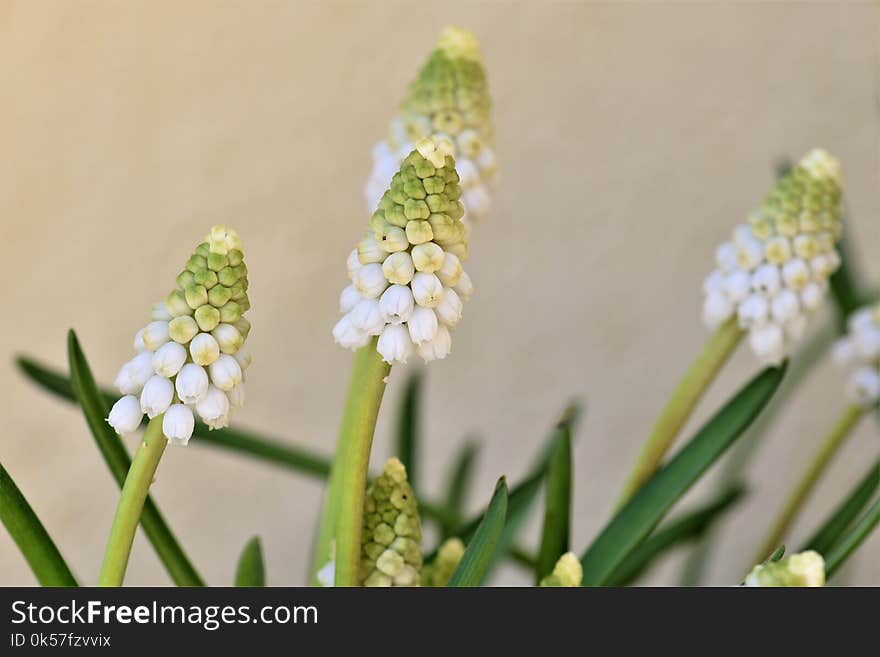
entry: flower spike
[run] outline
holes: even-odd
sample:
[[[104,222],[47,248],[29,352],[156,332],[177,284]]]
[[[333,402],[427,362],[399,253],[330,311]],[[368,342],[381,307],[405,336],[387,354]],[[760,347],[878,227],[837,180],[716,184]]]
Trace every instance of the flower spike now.
[[[165,414],[162,423],[163,433],[171,444],[186,445],[194,430],[195,412],[211,429],[227,426],[230,414],[244,401],[243,373],[250,361],[241,349],[251,327],[244,315],[249,308],[247,267],[244,262],[241,242],[236,232],[224,226],[215,226],[197,248],[176,280],[177,285],[164,302],[154,304],[150,323],[136,334],[134,344],[137,355],[122,367],[114,383],[124,396],[114,404],[107,420],[120,435],[135,432],[146,413],[150,419]]]
[[[431,138],[446,145],[456,160],[468,219],[480,220],[488,212],[491,189],[497,173],[496,157],[492,148],[494,130],[491,118],[491,105],[482,54],[475,36],[468,30],[451,26],[443,31],[434,50],[412,84],[398,114],[391,123],[390,136],[375,146],[373,170],[365,191],[368,209],[375,208],[400,164],[422,138]]]
[[[751,587],[821,587],[825,585],[825,562],[821,555],[814,551],[805,551],[782,559],[777,562],[769,562],[755,566],[744,581],[744,586]]]
[[[762,363],[776,366],[786,357],[804,332],[808,317],[820,307],[828,288],[828,279],[841,263],[835,245],[842,235],[841,212],[841,180],[839,162],[823,149],[813,149],[773,189],[759,208],[751,213],[746,224],[738,225],[730,241],[723,243],[716,251],[716,268],[704,282],[703,320],[712,330],[736,315],[740,327],[748,332],[750,348]]]
[[[583,571],[582,566],[577,556],[571,552],[567,552],[560,557],[555,566],[552,573],[543,578],[540,583],[540,587],[577,587],[581,586],[583,575]]]
[[[415,495],[407,480],[405,466],[396,458],[391,458],[386,463],[383,472],[367,490],[364,507],[364,527],[362,537],[362,547],[361,576],[364,586],[371,587],[392,586],[403,587],[418,586],[420,582],[420,570],[422,565],[421,528]]]
[[[849,318],[847,335],[836,342],[833,349],[833,357],[837,364],[848,371],[847,394],[851,401],[865,407],[873,406],[880,401],[880,304],[860,309]]]
[[[421,576],[421,585],[427,587],[445,587],[459,564],[465,552],[465,546],[459,538],[450,538],[443,542],[438,549],[436,557],[433,562],[423,566]]]
[[[462,191],[453,158],[443,144],[424,138],[405,159],[399,172],[394,175],[370,221],[370,229],[348,257],[347,266],[351,285],[344,289],[340,298],[340,308],[344,315],[333,329],[334,340],[343,347],[355,350],[368,344],[372,336],[378,336],[377,349],[384,361],[405,363],[415,352],[426,361],[445,358],[451,350],[451,331],[461,318],[463,303],[474,289],[461,264],[467,256],[467,238],[462,219],[464,208],[461,201]]]

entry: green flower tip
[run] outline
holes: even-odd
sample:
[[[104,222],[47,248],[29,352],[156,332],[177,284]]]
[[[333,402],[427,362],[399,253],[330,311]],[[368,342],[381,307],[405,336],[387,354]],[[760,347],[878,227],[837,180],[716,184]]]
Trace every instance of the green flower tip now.
[[[560,557],[555,566],[551,574],[542,579],[540,583],[540,587],[578,587],[582,584],[583,572],[581,564],[575,553],[567,552]]]
[[[407,480],[405,466],[396,458],[391,458],[386,464],[382,474],[368,487],[364,505],[364,525],[362,539],[361,577],[364,586],[370,587],[393,586],[419,586],[422,561],[421,539],[422,535],[415,495]]]
[[[770,562],[758,565],[748,574],[743,585],[750,587],[821,587],[825,585],[825,565],[824,560],[820,554],[812,550],[796,554],[776,562]]]
[[[446,27],[442,32],[437,42],[437,49],[441,51],[450,59],[466,59],[480,63],[482,63],[483,58],[477,38],[471,31],[460,27],[451,25]]]
[[[435,560],[422,568],[421,580],[422,586],[431,587],[443,587],[447,584],[462,558],[465,550],[463,542],[458,538],[449,538],[438,549]]]

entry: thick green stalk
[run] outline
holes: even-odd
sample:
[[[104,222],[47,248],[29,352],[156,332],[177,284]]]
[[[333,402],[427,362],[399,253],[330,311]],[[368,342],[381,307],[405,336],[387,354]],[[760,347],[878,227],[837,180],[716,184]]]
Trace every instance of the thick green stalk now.
[[[712,334],[697,358],[692,364],[671,396],[656,422],[638,457],[635,465],[629,476],[617,507],[623,506],[659,468],[664,457],[701,398],[739,343],[744,334],[735,317],[727,321]]]
[[[853,405],[846,408],[823,441],[815,455],[786,501],[780,513],[755,557],[754,563],[760,563],[780,545],[819,479],[843,443],[866,413],[865,408],[859,405]]]
[[[167,440],[162,431],[162,414],[150,421],[135,455],[130,469],[124,483],[108,541],[98,582],[98,586],[122,586],[135,534],[145,502],[159,462],[167,444]]]
[[[362,526],[363,505],[367,481],[370,454],[375,427],[390,367],[376,351],[376,338],[356,353],[339,435],[336,454],[331,472],[316,552],[313,575],[330,559],[330,544],[335,537],[335,586],[356,586],[358,582],[358,565],[360,561],[360,537]]]

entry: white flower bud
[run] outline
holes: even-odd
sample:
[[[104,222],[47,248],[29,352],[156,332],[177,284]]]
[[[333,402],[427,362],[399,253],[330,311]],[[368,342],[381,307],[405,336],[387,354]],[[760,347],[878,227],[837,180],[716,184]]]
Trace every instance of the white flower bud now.
[[[216,361],[220,354],[220,348],[215,338],[210,333],[201,333],[194,337],[190,345],[190,352],[193,362],[199,365],[207,366]]]
[[[417,271],[429,273],[433,273],[439,270],[442,266],[445,254],[442,248],[434,242],[426,242],[413,247],[412,252],[412,261]]]
[[[218,343],[220,351],[225,354],[235,354],[243,344],[244,339],[236,327],[226,323],[221,323],[210,333]]]
[[[246,350],[242,348],[237,351],[234,355],[235,358],[238,362],[243,372],[249,367],[252,361],[252,357],[250,353]]]
[[[732,316],[734,312],[734,306],[725,294],[721,291],[713,291],[706,295],[703,303],[702,316],[704,324],[711,329],[716,328]]]
[[[441,268],[435,273],[445,287],[452,288],[459,284],[463,271],[460,259],[454,254],[446,253]]]
[[[151,351],[155,351],[161,346],[170,340],[169,333],[169,328],[168,321],[153,321],[143,329],[142,338],[145,346]]]
[[[880,331],[876,326],[872,325],[873,326],[864,328],[857,332],[853,333],[853,337],[855,350],[858,356],[864,360],[869,361],[877,359],[880,355]]]
[[[171,444],[186,446],[193,433],[195,420],[191,409],[181,403],[170,405],[164,416],[162,425],[163,433]]]
[[[848,386],[847,393],[850,398],[859,404],[870,405],[876,403],[880,398],[880,374],[874,367],[862,367],[857,370],[851,375]]]
[[[369,342],[370,336],[364,332],[353,326],[350,313],[343,316],[334,327],[332,332],[335,341],[344,348],[353,350],[364,346]]]
[[[770,264],[765,264],[758,267],[751,276],[751,286],[757,292],[762,294],[767,297],[771,297],[778,293],[781,288],[781,277],[779,269],[776,265]]]
[[[406,285],[411,281],[415,272],[415,268],[412,257],[407,251],[400,251],[387,256],[382,264],[382,268],[385,278],[393,284]]]
[[[832,358],[837,365],[843,367],[850,365],[856,361],[856,352],[853,338],[849,336],[838,339],[832,346]]]
[[[170,321],[172,316],[165,302],[166,301],[160,301],[153,304],[151,312],[151,319],[155,321]]]
[[[431,341],[418,345],[418,354],[427,362],[444,358],[451,352],[451,334],[446,326],[440,325],[437,330],[434,337]]]
[[[788,238],[781,236],[777,236],[768,240],[764,249],[764,255],[769,263],[776,265],[781,265],[791,259],[792,255],[792,250],[791,243]]]
[[[437,331],[438,323],[437,317],[433,309],[417,306],[413,311],[411,316],[407,322],[410,337],[416,345],[432,340]]]
[[[205,395],[208,389],[209,381],[207,373],[203,367],[193,363],[188,363],[182,367],[175,380],[175,386],[178,396],[183,403],[192,404],[199,402]]]
[[[809,265],[814,277],[821,279],[826,279],[834,272],[834,268],[832,268],[833,260],[830,254],[818,254],[809,261]]]
[[[745,329],[763,325],[767,320],[769,312],[769,304],[766,298],[759,294],[752,294],[741,303],[737,310],[739,325]]]
[[[341,291],[339,305],[340,312],[344,314],[350,312],[353,308],[362,298],[358,292],[354,285],[348,285]]]
[[[442,300],[435,309],[439,321],[446,326],[453,327],[460,321],[462,314],[463,304],[460,298],[453,288],[445,288]]]
[[[774,321],[781,324],[791,321],[800,311],[800,305],[797,294],[787,288],[782,290],[771,300],[771,315]]]
[[[139,394],[147,380],[153,375],[152,356],[154,355],[149,351],[143,351],[122,366],[114,382],[115,387],[124,395],[130,394],[134,395]]]
[[[716,249],[715,258],[717,267],[724,273],[728,273],[737,268],[737,247],[729,242],[724,242]]]
[[[134,349],[138,352],[148,350],[143,340],[143,335],[144,329],[140,329],[136,334],[133,343]]]
[[[852,333],[859,333],[865,330],[874,330],[876,327],[873,316],[873,312],[871,308],[862,308],[850,316],[847,323],[848,325],[848,330]]]
[[[741,245],[736,248],[736,265],[741,269],[750,272],[760,264],[763,258],[764,252],[763,242],[757,239],[752,239],[746,241]]]
[[[228,398],[224,392],[213,386],[210,385],[205,395],[196,405],[196,411],[204,422],[211,428],[220,428],[226,425],[228,420],[228,415],[230,407]]]
[[[456,291],[464,302],[468,301],[474,292],[474,287],[468,274],[464,270],[461,274],[458,284],[453,286]],[[448,258],[449,253],[447,253]]]
[[[821,286],[814,282],[809,282],[801,291],[800,296],[803,307],[808,311],[816,311],[821,307],[824,296],[824,292]]]
[[[370,231],[358,244],[357,249],[358,259],[361,265],[376,263],[380,263],[385,259],[387,254],[379,246],[374,235]]]
[[[380,308],[380,302],[376,299],[362,299],[349,314],[352,325],[357,329],[371,336],[376,336],[380,334],[385,325],[385,321]]]
[[[425,307],[432,308],[439,304],[443,295],[443,287],[438,277],[434,274],[418,272],[414,276],[411,285],[413,296],[417,304]]]
[[[188,315],[181,315],[173,319],[169,324],[169,335],[171,339],[180,344],[187,345],[199,332],[199,327],[195,319]]]
[[[388,324],[385,328],[379,338],[377,345],[377,350],[384,360],[389,363],[399,362],[405,363],[411,354],[413,347],[407,328],[402,325]]]
[[[125,395],[115,402],[106,420],[120,436],[124,436],[132,433],[137,430],[143,417],[143,412],[141,408],[140,403],[135,395]]]
[[[353,284],[362,297],[367,298],[375,298],[379,296],[389,284],[383,272],[382,266],[376,262],[363,266],[354,273]]]
[[[209,371],[212,384],[219,389],[223,391],[231,390],[234,386],[240,383],[242,378],[242,372],[239,364],[232,355],[223,354],[209,366]]]
[[[752,279],[749,274],[739,269],[735,269],[725,276],[723,276],[723,291],[732,303],[738,303],[744,300],[751,292]]]
[[[782,328],[776,324],[771,323],[752,328],[749,335],[749,343],[752,350],[762,363],[775,366],[780,364],[784,358],[784,334]]]
[[[409,248],[409,242],[406,231],[398,226],[389,225],[384,227],[382,235],[377,241],[380,248],[387,253],[391,253],[403,251]]]
[[[187,357],[186,349],[181,345],[175,342],[168,342],[158,349],[152,356],[152,367],[156,374],[169,378],[175,376],[186,361]]]
[[[379,303],[384,321],[394,324],[398,324],[407,321],[413,312],[414,304],[414,300],[411,289],[405,285],[392,285],[382,294]]]
[[[353,281],[357,272],[362,266],[359,260],[358,250],[354,249],[349,254],[346,261],[348,276]]]
[[[246,397],[244,383],[239,383],[231,390],[226,393],[232,408],[240,408],[244,406]]]
[[[464,191],[462,200],[465,207],[470,214],[478,218],[485,216],[489,211],[491,203],[491,198],[486,187],[479,185]]]
[[[151,377],[146,383],[141,394],[140,401],[142,411],[151,419],[165,412],[171,404],[174,394],[174,386],[169,379],[157,374]]]
[[[460,180],[459,183],[463,189],[469,189],[480,183],[480,171],[475,162],[465,157],[458,157],[456,160],[456,171],[458,172]]]
[[[802,260],[798,258],[794,258],[785,263],[782,268],[782,276],[786,286],[795,290],[800,290],[810,281],[810,271],[808,265]]]

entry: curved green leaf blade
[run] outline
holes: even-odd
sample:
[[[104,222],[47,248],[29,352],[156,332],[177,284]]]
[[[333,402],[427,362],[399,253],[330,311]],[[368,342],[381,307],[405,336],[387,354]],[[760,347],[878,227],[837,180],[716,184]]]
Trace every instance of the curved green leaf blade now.
[[[848,495],[832,512],[826,520],[804,544],[802,550],[814,550],[822,554],[828,553],[837,542],[842,535],[868,503],[880,484],[880,460],[878,460]]]
[[[55,544],[28,502],[1,463],[0,465],[0,518],[30,566],[40,585],[50,587],[68,586],[73,587],[79,586]]]
[[[446,586],[453,587],[475,587],[480,585],[495,558],[496,550],[504,528],[508,505],[508,492],[505,478],[501,477],[496,485],[494,493],[483,519],[470,541],[460,562]]]
[[[201,422],[197,422],[193,434],[200,439],[192,444],[199,445],[204,444],[224,447],[272,463],[313,475],[323,479],[329,475],[331,463],[329,458],[298,447],[287,445],[278,440],[265,437],[251,431],[235,429],[229,427],[211,431]],[[48,391],[67,401],[76,402],[76,397],[70,380],[58,371],[40,364],[29,357],[19,356],[16,361],[18,366],[27,377]],[[118,395],[107,389],[96,389],[98,398],[107,409],[118,399]]]
[[[235,587],[265,587],[265,573],[261,542],[258,536],[253,536],[245,546],[240,556],[237,567],[235,578]]]
[[[568,426],[564,426],[548,464],[545,489],[545,510],[541,541],[535,568],[536,583],[552,572],[555,565],[560,556],[568,551],[571,513],[572,477],[571,450],[571,434]]]
[[[453,532],[460,526],[464,515],[464,504],[468,498],[473,480],[474,467],[479,448],[475,442],[469,441],[460,450],[455,460],[449,476],[446,488],[445,504],[450,520],[441,524],[441,541],[453,536]]]
[[[678,500],[745,430],[769,400],[781,382],[785,370],[785,366],[778,368],[768,368],[754,378],[699,430],[693,439],[653,476],[611,520],[582,556],[585,586],[605,585],[616,569],[653,529]]]
[[[704,506],[681,516],[670,520],[666,525],[660,527],[626,557],[609,578],[607,585],[620,587],[629,585],[648,569],[654,560],[676,546],[698,539],[728,510],[743,496],[744,491],[743,487],[735,487]]]
[[[408,480],[413,488],[417,490],[417,468],[420,404],[422,384],[422,374],[418,371],[414,371],[407,381],[398,416],[395,440],[395,454],[405,466]]]
[[[844,535],[825,557],[826,579],[830,579],[837,570],[844,564],[847,559],[862,543],[872,532],[880,520],[880,499],[877,499],[851,530]]]
[[[72,390],[81,407],[88,425],[98,447],[118,485],[122,487],[131,465],[131,459],[122,441],[105,420],[109,410],[109,405],[96,387],[90,368],[74,331],[70,330],[68,334],[68,354],[71,372]],[[140,521],[143,529],[173,581],[179,586],[205,586],[203,581],[177,541],[151,497],[148,497],[144,505]]]

